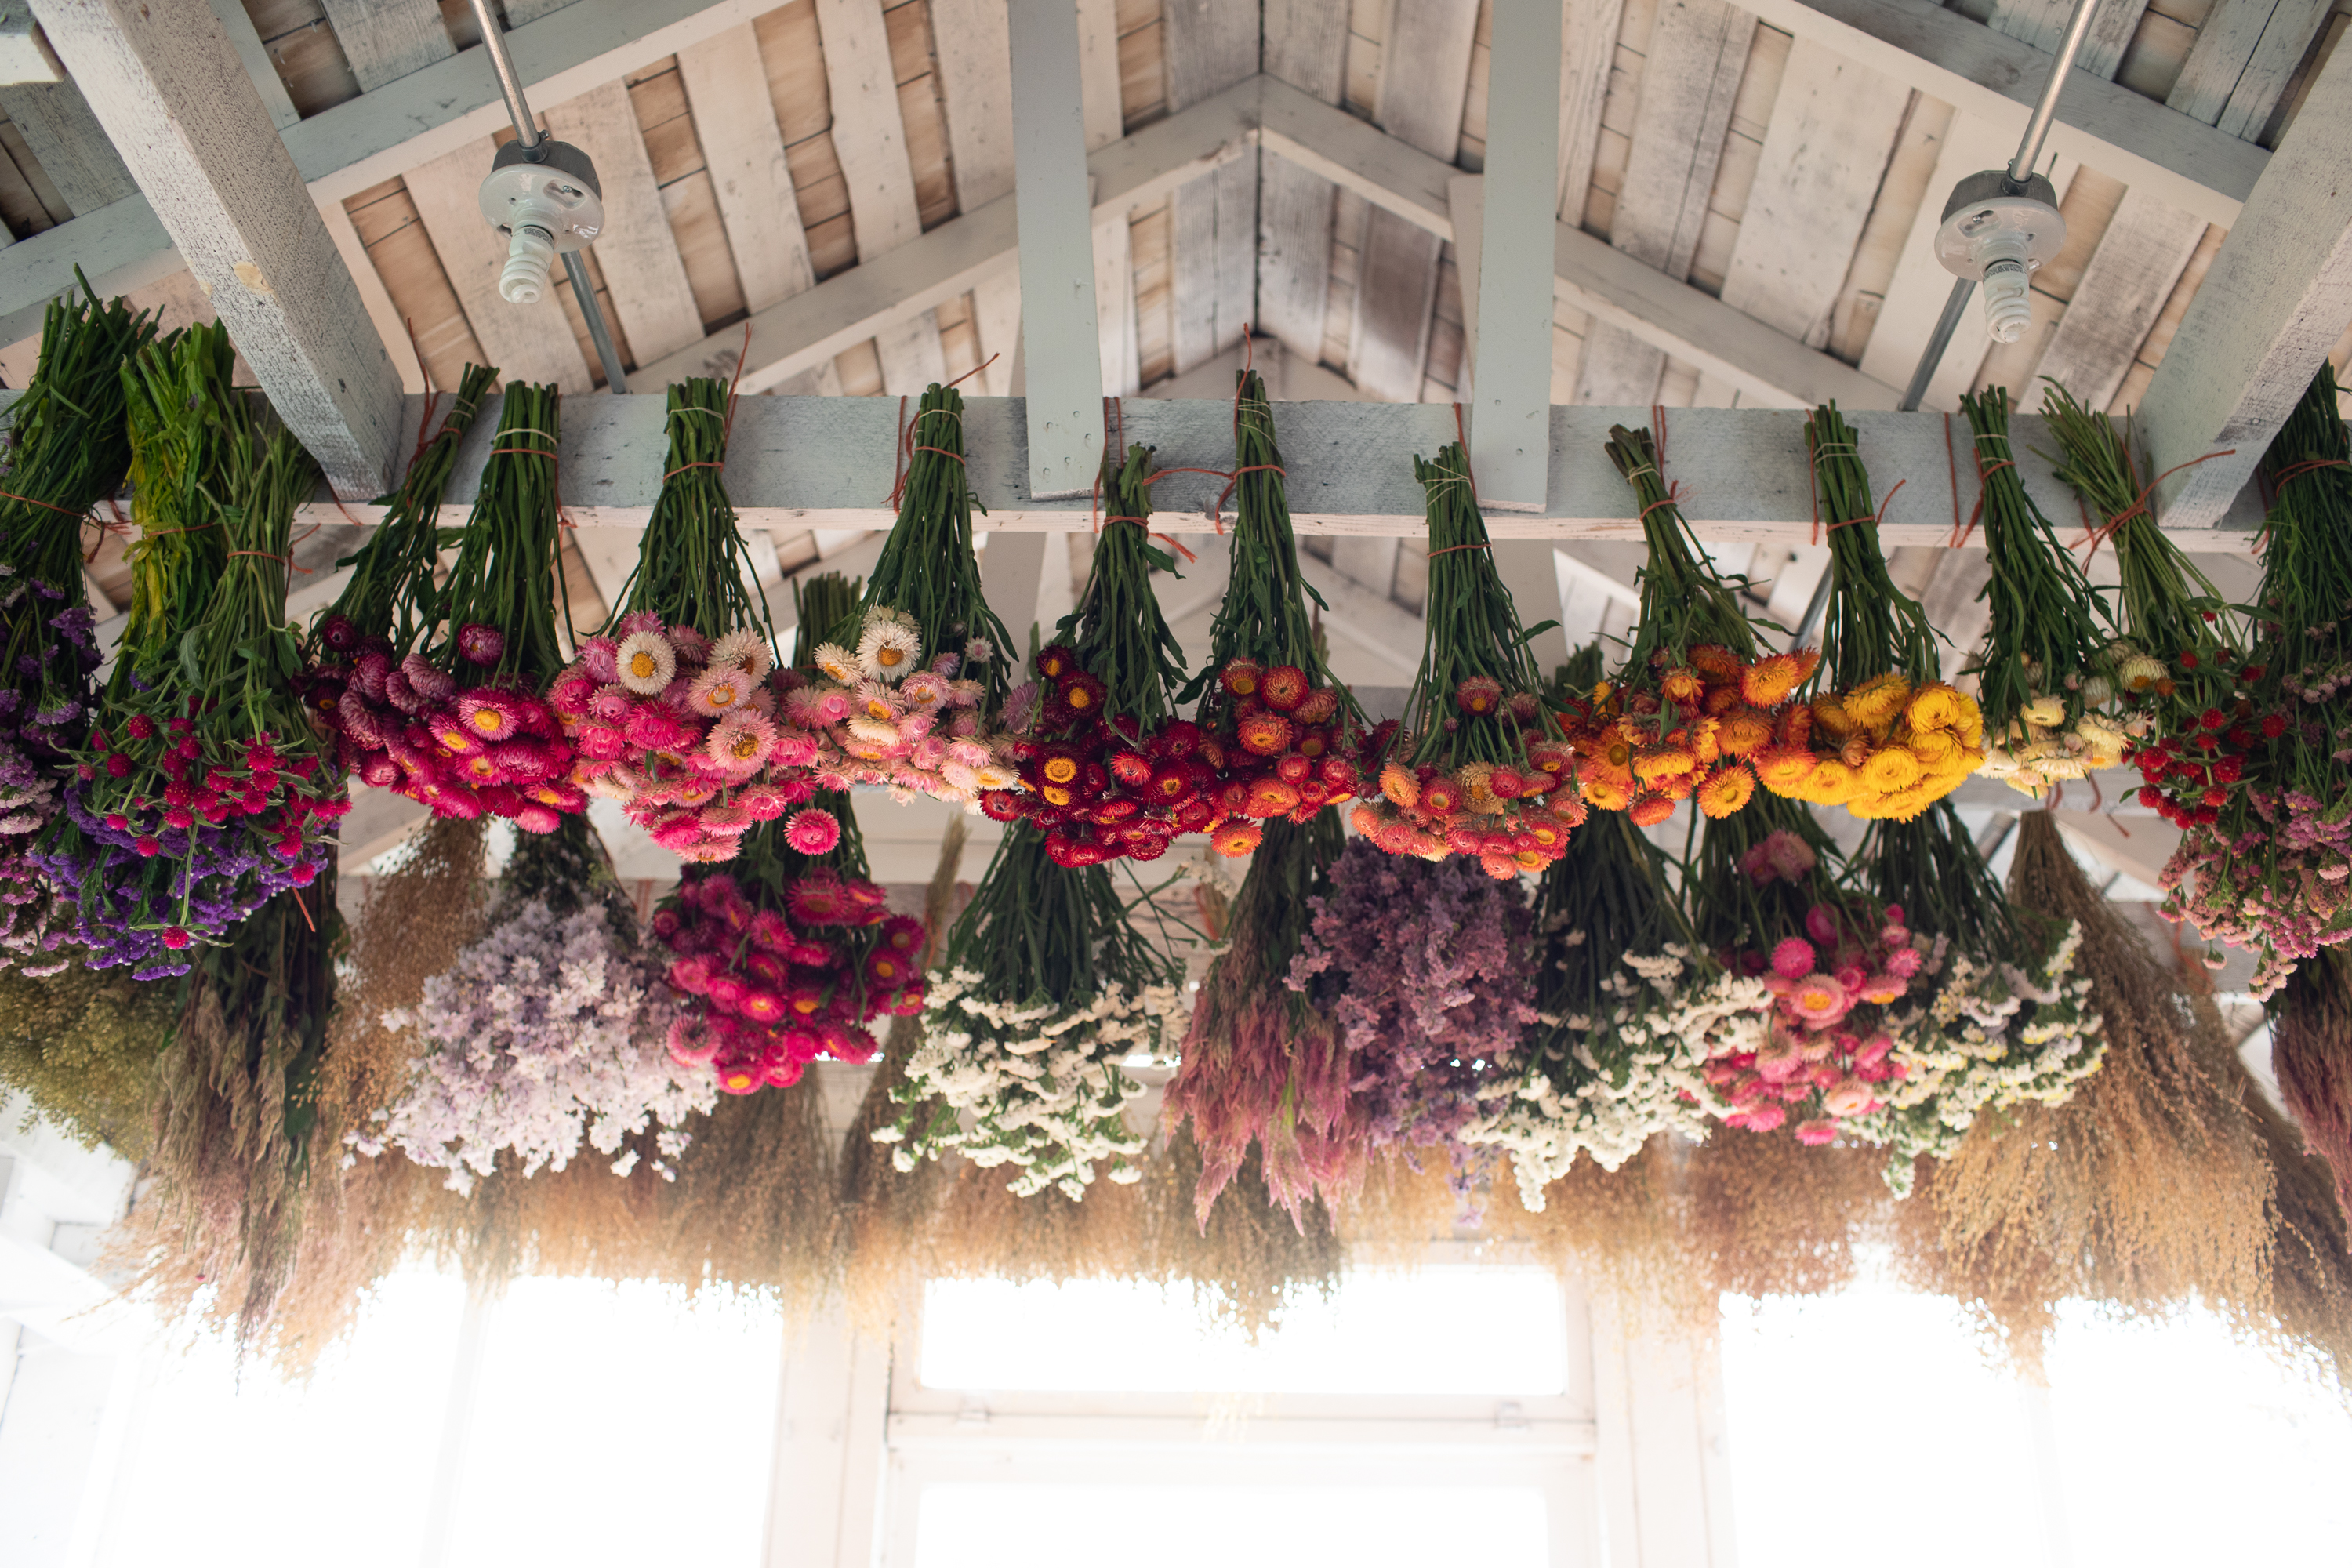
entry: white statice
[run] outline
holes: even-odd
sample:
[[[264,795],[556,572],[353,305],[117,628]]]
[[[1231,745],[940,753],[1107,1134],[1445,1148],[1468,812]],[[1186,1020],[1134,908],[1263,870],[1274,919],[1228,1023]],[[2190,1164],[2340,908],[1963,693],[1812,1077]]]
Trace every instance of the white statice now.
[[[1715,1056],[1756,1049],[1763,1038],[1770,996],[1762,980],[1696,970],[1686,947],[1671,943],[1658,955],[1628,954],[1601,989],[1612,1003],[1604,1016],[1548,1018],[1478,1097],[1489,1108],[1461,1134],[1464,1142],[1508,1151],[1526,1210],[1542,1212],[1547,1184],[1567,1173],[1580,1150],[1612,1172],[1657,1132],[1671,1131],[1703,1139],[1720,1101],[1703,1072]]]
[[[1887,1059],[1903,1070],[1882,1087],[1885,1109],[1845,1122],[1841,1130],[1893,1151],[1889,1180],[1906,1191],[1913,1157],[1948,1155],[1981,1113],[2028,1101],[2060,1104],[2104,1058],[2103,1022],[2088,1003],[2092,982],[2074,971],[2083,934],[2072,921],[2034,973],[2005,963],[1990,963],[1955,953],[1929,1005],[1887,1025],[1895,1044]]]
[[[546,1167],[561,1171],[585,1142],[607,1156],[620,1154],[625,1139],[655,1126],[657,1165],[664,1174],[687,1142],[686,1118],[712,1109],[719,1089],[709,1069],[674,1062],[665,1042],[670,1005],[656,963],[614,926],[601,902],[562,918],[536,900],[504,908],[483,938],[463,950],[451,970],[428,981],[417,1006],[385,1013],[385,1026],[413,1033],[422,1047],[411,1082],[400,1100],[352,1142],[364,1154],[397,1148],[418,1164],[447,1170],[450,1188],[467,1193],[476,1176],[492,1173],[502,1149],[519,1155],[526,1176]],[[636,1161],[634,1150],[615,1161],[614,1173],[625,1175]]]
[[[925,1034],[895,1095],[908,1110],[897,1124],[877,1131],[876,1141],[898,1143],[893,1161],[901,1171],[951,1147],[979,1166],[1016,1166],[1012,1190],[1025,1196],[1053,1186],[1079,1200],[1105,1161],[1110,1181],[1132,1184],[1141,1173],[1132,1162],[1149,1140],[1128,1124],[1124,1108],[1143,1090],[1120,1067],[1130,1057],[1169,1058],[1183,1026],[1181,995],[1172,984],[1149,984],[1135,992],[1115,981],[1092,997],[1006,1005],[978,994],[982,976],[961,966],[931,980],[923,1016]]]

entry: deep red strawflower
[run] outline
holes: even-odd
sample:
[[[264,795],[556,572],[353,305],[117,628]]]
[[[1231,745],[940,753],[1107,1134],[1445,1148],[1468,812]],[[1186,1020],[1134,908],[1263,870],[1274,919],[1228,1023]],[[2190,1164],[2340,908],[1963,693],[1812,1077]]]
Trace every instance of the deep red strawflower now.
[[[2193,670],[2199,668],[2198,657],[2191,651],[2184,650],[2179,657],[2179,662],[2184,669]]]

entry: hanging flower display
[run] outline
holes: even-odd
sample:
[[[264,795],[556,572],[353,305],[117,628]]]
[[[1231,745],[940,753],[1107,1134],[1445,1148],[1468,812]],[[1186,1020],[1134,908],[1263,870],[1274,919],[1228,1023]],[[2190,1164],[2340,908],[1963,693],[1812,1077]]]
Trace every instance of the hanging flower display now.
[[[89,721],[90,678],[101,661],[83,584],[82,525],[89,510],[118,489],[131,461],[121,366],[153,338],[154,323],[117,300],[102,306],[84,280],[81,299],[68,295],[48,303],[35,374],[13,406],[0,507],[0,970],[19,963],[32,975],[52,974],[70,963],[50,941],[60,911],[29,851],[61,807],[65,754],[82,740]]]
[[[1183,701],[1198,699],[1196,757],[1213,772],[1215,819],[1207,826],[1215,852],[1238,858],[1257,847],[1271,819],[1307,824],[1324,806],[1353,798],[1362,783],[1353,758],[1366,744],[1360,736],[1361,714],[1350,694],[1330,676],[1305,602],[1324,603],[1301,574],[1272,415],[1261,376],[1244,372],[1236,400],[1235,513],[1228,588],[1213,624],[1209,660],[1182,692]]]
[[[1317,1013],[1333,1019],[1344,1054],[1348,1112],[1338,1121],[1353,1147],[1335,1148],[1352,1186],[1373,1157],[1441,1155],[1465,1193],[1476,1155],[1464,1135],[1480,1111],[1479,1095],[1537,1019],[1533,918],[1516,879],[1499,881],[1462,859],[1397,858],[1360,837],[1350,841],[1328,872],[1328,886],[1309,899],[1310,919],[1286,981]]]
[[[1558,861],[1586,811],[1574,782],[1575,752],[1539,696],[1540,677],[1528,650],[1528,640],[1551,624],[1522,631],[1513,598],[1496,571],[1461,445],[1444,447],[1433,463],[1416,459],[1415,472],[1427,496],[1429,566],[1424,648],[1403,721],[1381,757],[1366,759],[1367,773],[1376,768],[1380,793],[1350,814],[1357,832],[1391,855],[1475,856],[1489,876],[1505,880]]]
[[[985,602],[973,548],[972,494],[964,466],[963,402],[951,386],[927,389],[908,428],[898,516],[857,606],[834,621],[802,620],[803,637],[817,638],[782,705],[793,727],[821,738],[810,765],[818,782],[832,789],[858,782],[974,805],[986,791],[1020,788],[999,723],[1010,680],[1010,637]]]
[[[667,984],[685,1002],[668,1034],[669,1053],[681,1064],[709,1067],[726,1093],[749,1095],[764,1086],[789,1087],[819,1057],[866,1062],[878,1046],[867,1025],[880,1016],[919,1013],[927,986],[919,967],[926,937],[921,921],[887,914],[884,890],[869,878],[861,837],[846,795],[820,791],[813,805],[747,831],[728,870],[687,869],[677,889],[656,909],[651,928],[672,954]]]
[[[1813,671],[1818,657],[1812,649],[1763,655],[1735,583],[1721,576],[1683,518],[1649,432],[1613,426],[1607,452],[1633,490],[1649,553],[1640,577],[1641,615],[1624,666],[1613,685],[1593,688],[1568,727],[1586,804],[1603,810],[1627,810],[1640,827],[1663,822],[1684,799],[1694,799],[1709,818],[1727,816],[1746,806],[1757,789],[1757,763],[1768,747],[1803,749],[1806,719],[1790,699]]]
[[[2352,816],[2343,805],[2352,789],[2352,643],[2340,628],[2352,597],[2352,452],[2338,409],[2339,388],[2325,363],[2266,454],[2261,469],[2274,497],[2265,523],[2252,662],[2238,667],[2235,695],[2210,689],[2191,729],[2183,721],[2137,758],[2183,837],[2162,874],[2168,918],[2189,920],[2209,939],[2247,949],[2258,959],[2252,987],[2257,996],[2273,994],[2296,965],[2352,937]]]
[[[579,754],[572,777],[615,802],[660,845],[691,863],[731,859],[743,832],[806,801],[812,787],[804,772],[815,742],[782,725],[778,700],[766,683],[775,667],[774,631],[721,477],[731,409],[725,382],[698,377],[668,390],[667,423],[669,435],[665,481],[612,627],[579,645],[579,658],[556,676],[547,699]]]
[[[65,793],[63,814],[50,823],[32,858],[73,911],[60,922],[96,968],[128,963],[147,978],[186,973],[192,943],[216,941],[275,893],[309,885],[328,862],[331,823],[350,809],[347,793],[293,689],[301,666],[295,631],[283,623],[293,511],[310,489],[315,469],[290,433],[266,427],[230,382],[233,352],[223,328],[201,324],[141,352],[125,376],[140,541],[133,550],[134,601],[115,668]]]
[[[1831,583],[1822,627],[1822,691],[1804,706],[1803,743],[1767,749],[1757,761],[1766,788],[1796,800],[1844,807],[1856,817],[1914,816],[1948,794],[1982,763],[1983,724],[1975,700],[1941,681],[1935,634],[1918,603],[1894,584],[1881,547],[1868,475],[1860,459],[1855,434],[1832,403],[1811,413],[1805,428],[1820,504],[1828,515]]]
[[[1963,398],[1982,490],[1981,519],[1992,573],[1984,593],[1991,601],[1991,618],[1985,642],[1968,671],[1977,677],[1983,724],[1991,740],[1981,772],[2036,797],[2049,785],[2121,764],[2126,742],[2124,731],[2100,710],[2108,685],[2094,681],[2105,659],[2101,612],[2086,578],[2029,495],[2014,464],[2009,392],[1998,385]]]
[[[438,516],[464,439],[498,375],[495,368],[468,364],[437,432],[421,443],[373,533],[350,560],[351,580],[312,626],[300,690],[316,721],[333,737],[339,767],[349,776],[385,787],[396,786],[405,775],[394,749],[408,750],[406,731],[423,711],[410,679],[408,660],[440,616],[434,574],[443,537]]]
[[[1150,542],[1150,447],[1136,444],[1119,462],[1107,452],[1101,479],[1109,516],[1097,541],[1083,600],[1056,629],[1056,642],[1036,654],[1034,680],[1015,690],[1007,707],[1008,722],[1020,731],[1009,748],[1027,791],[998,788],[982,794],[981,808],[995,821],[1029,820],[1044,832],[1045,851],[1056,866],[1081,867],[1118,858],[1157,860],[1180,833],[1203,831],[1215,820],[1214,771],[1201,756],[1198,727],[1174,717],[1177,691],[1185,684],[1181,648],[1165,623],[1150,583],[1151,572],[1175,572],[1175,557]]]
[[[1129,1126],[1123,1108],[1143,1091],[1124,1068],[1135,1060],[1170,1060],[1182,1005],[1182,966],[1164,925],[1156,942],[1144,931],[1149,891],[1124,901],[1104,866],[1066,867],[1053,855],[1046,829],[1024,822],[1011,828],[951,933],[923,1014],[923,1034],[892,1097],[906,1109],[894,1125],[877,1131],[901,1171],[953,1148],[980,1167],[1015,1166],[1010,1190],[1027,1196],[1055,1186],[1071,1199],[1081,1199],[1103,1163],[1113,1182],[1133,1184],[1149,1134]]]
[[[385,1014],[384,1026],[409,1033],[420,1047],[410,1084],[395,1103],[351,1137],[358,1152],[373,1156],[395,1148],[419,1165],[446,1171],[447,1186],[462,1194],[499,1169],[501,1154],[525,1177],[547,1167],[561,1171],[585,1144],[617,1159],[614,1174],[626,1175],[638,1157],[624,1142],[652,1128],[664,1174],[686,1144],[688,1117],[712,1108],[717,1088],[709,1072],[675,1061],[667,1043],[672,1005],[663,990],[661,964],[640,941],[634,917],[613,878],[603,847],[585,818],[572,815],[545,835],[521,837],[480,939],[462,951],[451,971],[428,980],[417,1005]]]
[[[559,395],[556,386],[507,384],[495,443],[484,467],[477,502],[457,542],[457,558],[434,606],[442,627],[436,641],[381,673],[381,697],[365,664],[353,680],[372,705],[380,700],[394,710],[373,734],[355,737],[384,750],[362,769],[363,781],[416,799],[440,816],[465,819],[493,813],[536,835],[553,832],[564,816],[585,810],[586,794],[572,778],[575,749],[541,694],[564,663],[553,623],[559,586],[557,472]],[[376,710],[350,704],[340,714],[348,733]]]

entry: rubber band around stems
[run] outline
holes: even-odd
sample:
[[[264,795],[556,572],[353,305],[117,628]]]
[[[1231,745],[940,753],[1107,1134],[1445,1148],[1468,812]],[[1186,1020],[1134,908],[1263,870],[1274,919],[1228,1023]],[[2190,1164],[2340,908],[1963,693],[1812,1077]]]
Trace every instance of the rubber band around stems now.
[[[1097,517],[1101,502],[1102,476],[1098,467],[1090,497],[1090,533],[1099,535],[1104,523],[1126,521],[1144,528],[1149,538],[1160,540],[1191,563],[1198,562],[1197,554],[1174,537],[1150,529],[1150,518],[1121,515]],[[1115,451],[1124,449],[1123,401],[1116,395],[1105,398],[1106,443]],[[1143,480],[1147,487],[1160,476],[1156,472]]]
[[[2130,506],[2095,527],[2086,526],[2086,537],[2075,545],[2076,550],[2087,547],[2084,563],[2086,567],[2101,543],[2109,540],[2125,523],[2141,516],[2154,517],[2148,501],[2159,485],[2173,474],[2211,459],[2235,454],[2235,447],[2214,451],[2177,465],[2159,475],[2140,491]],[[2126,452],[2126,465],[2130,467],[2131,459]]]

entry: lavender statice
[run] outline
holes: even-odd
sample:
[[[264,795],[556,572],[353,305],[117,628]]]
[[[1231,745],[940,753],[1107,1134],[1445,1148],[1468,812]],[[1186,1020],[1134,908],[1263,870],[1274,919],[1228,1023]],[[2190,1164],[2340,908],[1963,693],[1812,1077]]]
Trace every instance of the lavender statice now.
[[[0,738],[0,971],[16,966],[35,978],[53,974],[68,965],[70,958],[53,957],[58,943],[51,941],[58,905],[29,852],[39,832],[56,814],[58,806],[56,777],[11,742]]]
[[[1443,1150],[1463,1173],[1473,1158],[1458,1136],[1478,1111],[1477,1090],[1536,1022],[1534,922],[1516,881],[1498,883],[1471,861],[1391,858],[1360,837],[1350,842],[1332,870],[1330,890],[1309,900],[1313,917],[1286,982],[1338,1024],[1348,1057],[1351,1123],[1360,1128],[1364,1154]]]
[[[526,1177],[547,1166],[561,1172],[585,1142],[616,1160],[614,1173],[626,1175],[638,1156],[620,1152],[626,1137],[656,1127],[656,1169],[667,1176],[688,1139],[682,1127],[689,1113],[709,1111],[719,1090],[709,1068],[677,1063],[665,1044],[674,1007],[661,984],[661,970],[603,901],[593,900],[562,915],[537,897],[509,900],[488,923],[488,934],[463,951],[451,970],[426,982],[418,1005],[384,1014],[384,1026],[414,1035],[423,1050],[403,1098],[351,1142],[366,1155],[397,1148],[418,1164],[445,1170],[450,1189],[468,1193],[478,1176],[494,1173],[501,1151],[513,1151]]]

